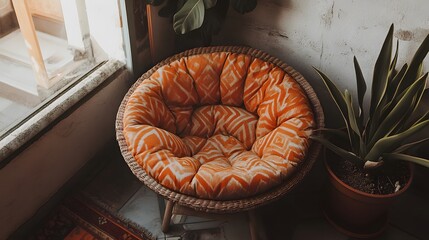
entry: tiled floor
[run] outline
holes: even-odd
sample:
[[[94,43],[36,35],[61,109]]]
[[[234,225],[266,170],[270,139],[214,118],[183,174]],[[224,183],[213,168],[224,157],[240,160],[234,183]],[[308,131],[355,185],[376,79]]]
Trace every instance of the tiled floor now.
[[[83,193],[100,202],[109,206],[111,210],[124,218],[137,224],[147,229],[159,239],[167,239],[171,240],[178,239],[217,239],[221,240],[248,239],[250,234],[246,214],[237,214],[230,216],[226,219],[207,219],[191,216],[186,217],[176,216],[174,220],[175,224],[172,225],[170,234],[164,234],[161,230],[161,226],[162,216],[160,208],[163,208],[164,201],[160,198],[152,191],[140,183],[136,177],[131,172],[124,161],[117,147],[114,146],[106,159],[109,162],[103,170],[99,172],[93,180],[83,189]]]
[[[146,228],[160,239],[197,239],[236,240],[249,239],[250,235],[247,215],[239,214],[216,220],[193,217],[188,217],[180,220],[180,216],[176,216],[176,221],[181,223],[173,225],[171,234],[163,234],[161,230],[161,212],[159,204],[163,202],[156,194],[141,184],[132,174],[125,163],[116,145],[114,143],[106,153],[108,163],[82,191],[88,195],[110,206],[116,213],[137,224]],[[324,218],[320,209],[320,197],[325,181],[325,174],[320,162],[318,162],[309,176],[291,193],[284,198],[278,201],[260,208],[256,212],[258,226],[262,231],[261,236],[271,240],[283,239],[300,240],[314,239],[323,240],[345,240],[350,238],[336,231]],[[428,187],[424,183],[428,178],[428,169],[416,169],[421,173],[416,175],[415,184],[393,207],[387,231],[377,239],[396,240],[404,240],[429,239],[429,229],[427,225],[429,221],[429,214]]]

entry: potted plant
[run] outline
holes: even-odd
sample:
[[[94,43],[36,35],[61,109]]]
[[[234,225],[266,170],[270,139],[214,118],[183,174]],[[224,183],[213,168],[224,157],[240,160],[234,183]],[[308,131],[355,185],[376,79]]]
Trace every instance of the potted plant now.
[[[206,46],[210,45],[213,35],[217,34],[220,30],[230,5],[237,12],[242,14],[247,13],[256,8],[257,0],[167,0],[163,7],[159,10],[158,15],[164,17],[172,19],[174,31],[177,33],[178,50],[182,51],[189,48],[201,46]],[[156,6],[163,4],[166,0],[146,0],[147,3]]]
[[[364,111],[364,97],[367,87],[358,60],[354,57],[354,63],[357,85],[357,103],[355,108],[353,97],[348,90],[341,91],[322,71],[316,70],[326,86],[333,100],[340,111],[345,127],[340,129],[319,129],[324,133],[322,137],[313,137],[314,140],[321,142],[330,153],[326,154],[325,164],[331,183],[327,190],[324,207],[325,216],[336,227],[343,232],[354,237],[374,237],[382,232],[387,222],[387,212],[389,207],[396,198],[407,189],[413,177],[413,166],[405,162],[414,163],[429,167],[429,160],[423,158],[410,155],[411,149],[429,140],[429,136],[418,135],[429,125],[429,111],[422,114],[416,111],[426,90],[426,80],[428,73],[422,74],[422,63],[429,50],[429,34],[423,41],[409,64],[404,64],[400,69],[396,70],[399,44],[397,40],[395,53],[392,57],[394,28],[392,24],[390,28],[374,67],[370,105],[368,111]]]

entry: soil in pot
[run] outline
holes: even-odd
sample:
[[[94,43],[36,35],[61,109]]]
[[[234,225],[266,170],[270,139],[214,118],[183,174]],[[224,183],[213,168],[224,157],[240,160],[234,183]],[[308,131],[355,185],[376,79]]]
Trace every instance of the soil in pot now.
[[[387,164],[378,169],[368,172],[354,164],[348,161],[335,159],[330,159],[328,162],[332,170],[339,179],[355,189],[371,194],[378,194],[382,195],[391,194],[398,191],[406,185],[410,177],[409,165],[406,163],[398,161],[393,163]]]

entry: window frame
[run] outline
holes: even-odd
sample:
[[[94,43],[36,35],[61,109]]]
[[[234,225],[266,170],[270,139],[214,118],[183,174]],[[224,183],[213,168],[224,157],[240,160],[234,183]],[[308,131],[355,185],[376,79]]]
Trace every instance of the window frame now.
[[[136,52],[136,30],[133,23],[135,0],[117,0],[120,21],[124,55],[126,59],[109,59],[100,63],[93,69],[76,80],[69,83],[60,90],[58,94],[55,94],[47,99],[28,116],[19,122],[13,127],[6,131],[4,135],[0,137],[0,170],[11,162],[16,155],[23,151],[32,143],[45,132],[63,116],[86,97],[97,89],[102,84],[113,75],[122,69],[126,69],[130,73],[131,79],[130,84],[135,81],[142,72],[152,65],[152,61],[150,55],[144,59]]]

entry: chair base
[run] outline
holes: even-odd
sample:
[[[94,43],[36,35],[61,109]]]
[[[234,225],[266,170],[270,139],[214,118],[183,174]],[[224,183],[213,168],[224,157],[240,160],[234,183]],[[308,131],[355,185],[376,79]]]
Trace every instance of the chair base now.
[[[162,230],[164,233],[168,233],[170,226],[171,219],[174,214],[190,216],[196,216],[210,218],[225,218],[226,214],[220,214],[208,213],[194,210],[190,208],[184,207],[170,200],[167,201],[162,221]],[[260,224],[258,224],[257,218],[254,210],[247,211],[249,226],[251,240],[263,240],[267,239],[263,230]]]
[[[167,233],[169,229],[171,218],[173,213],[173,209],[174,203],[173,201],[167,201],[167,202],[163,217],[162,224],[161,228],[164,233]]]

